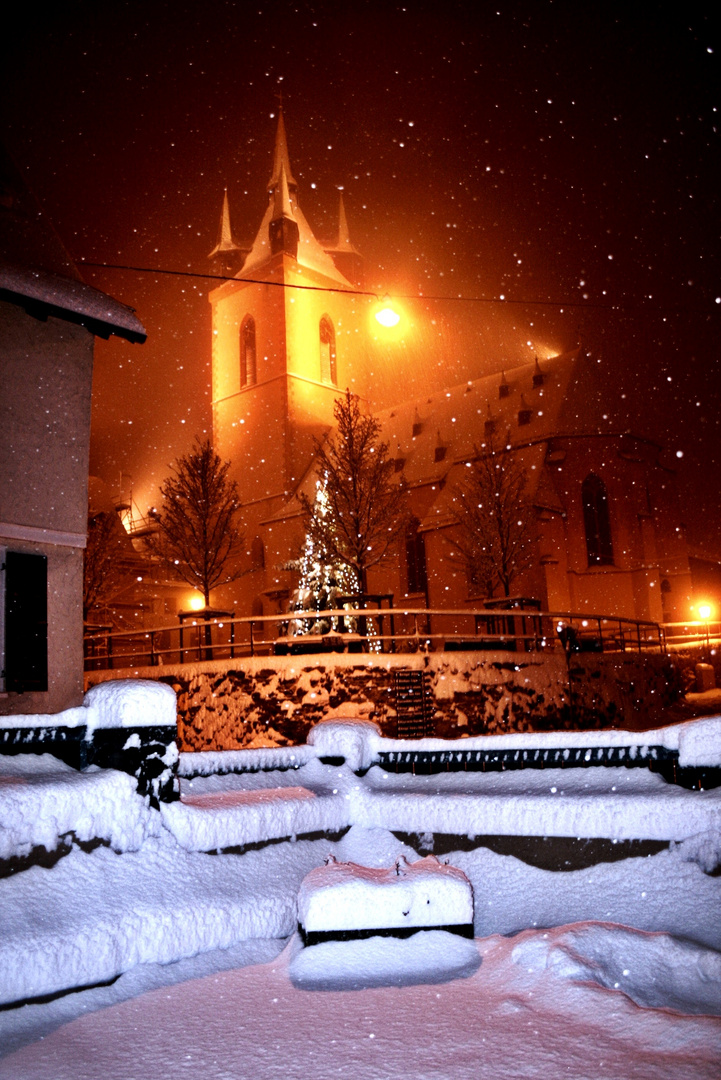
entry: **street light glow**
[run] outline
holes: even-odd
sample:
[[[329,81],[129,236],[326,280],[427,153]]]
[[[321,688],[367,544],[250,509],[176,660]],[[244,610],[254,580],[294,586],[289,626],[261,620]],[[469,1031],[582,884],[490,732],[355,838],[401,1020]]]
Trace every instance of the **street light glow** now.
[[[713,610],[712,606],[708,603],[703,603],[698,606],[698,610],[700,618],[704,620],[708,620],[711,618]]]
[[[375,317],[379,324],[385,327],[390,328],[396,326],[400,320],[400,315],[392,308],[388,306],[385,306],[375,313]]]

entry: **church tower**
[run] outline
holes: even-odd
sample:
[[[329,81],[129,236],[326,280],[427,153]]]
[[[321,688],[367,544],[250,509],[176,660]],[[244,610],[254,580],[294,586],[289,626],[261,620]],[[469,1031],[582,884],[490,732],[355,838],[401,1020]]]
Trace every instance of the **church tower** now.
[[[354,285],[317,240],[298,203],[298,189],[289,158],[282,110],[278,120],[266,211],[249,252],[235,276],[211,291],[209,298],[212,308],[212,398],[214,447],[223,460],[230,460],[249,526],[254,532],[289,499],[313,462],[313,438],[321,438],[332,425],[334,401],[348,388],[365,395],[367,300],[354,294]],[[231,234],[226,201],[215,258],[239,252]],[[339,242],[345,254],[358,257],[349,240],[344,211]]]

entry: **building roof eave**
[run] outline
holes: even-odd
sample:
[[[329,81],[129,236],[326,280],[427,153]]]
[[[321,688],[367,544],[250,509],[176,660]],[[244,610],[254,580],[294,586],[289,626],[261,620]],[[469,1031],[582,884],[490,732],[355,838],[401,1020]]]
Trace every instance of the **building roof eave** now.
[[[134,343],[143,343],[147,337],[147,332],[132,308],[119,302],[84,282],[37,269],[28,268],[0,262],[0,295],[7,301],[24,307],[30,314],[43,319],[52,316],[83,325],[92,333],[103,338],[116,335]]]

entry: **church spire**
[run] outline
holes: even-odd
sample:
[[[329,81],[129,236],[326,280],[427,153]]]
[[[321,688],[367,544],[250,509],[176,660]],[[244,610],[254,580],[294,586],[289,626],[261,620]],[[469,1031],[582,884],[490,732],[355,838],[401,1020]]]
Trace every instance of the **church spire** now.
[[[281,161],[280,168],[279,180],[273,191],[273,211],[269,226],[269,236],[271,247],[271,254],[284,252],[297,259],[299,228],[294,216],[290,200],[289,187],[285,167],[285,163]]]
[[[289,191],[294,194],[297,189],[297,184],[291,170],[282,107],[282,102],[279,109],[278,123],[275,142],[272,174],[267,189],[270,194],[274,193],[280,183],[281,169],[284,167]]]

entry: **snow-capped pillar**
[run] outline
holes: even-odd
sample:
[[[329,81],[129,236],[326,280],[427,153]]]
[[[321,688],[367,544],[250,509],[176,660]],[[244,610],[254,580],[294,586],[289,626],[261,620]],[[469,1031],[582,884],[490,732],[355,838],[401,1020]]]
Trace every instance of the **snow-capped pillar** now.
[[[170,802],[179,798],[176,695],[168,684],[147,680],[118,680],[98,684],[86,694],[84,704],[87,711],[86,740],[90,742],[86,763],[105,768],[113,768],[136,776],[139,794],[149,796],[151,806],[157,808],[161,802]]]

